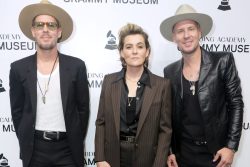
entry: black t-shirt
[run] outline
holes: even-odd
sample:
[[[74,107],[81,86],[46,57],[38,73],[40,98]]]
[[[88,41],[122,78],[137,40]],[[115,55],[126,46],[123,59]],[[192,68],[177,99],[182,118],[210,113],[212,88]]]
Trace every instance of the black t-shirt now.
[[[193,82],[189,81],[183,76],[183,102],[182,121],[182,127],[183,131],[182,132],[182,136],[183,138],[187,138],[195,140],[204,139],[204,126],[202,117],[199,103],[197,89],[198,91],[198,81]],[[190,89],[193,84],[195,87],[195,91],[193,95],[192,89]]]

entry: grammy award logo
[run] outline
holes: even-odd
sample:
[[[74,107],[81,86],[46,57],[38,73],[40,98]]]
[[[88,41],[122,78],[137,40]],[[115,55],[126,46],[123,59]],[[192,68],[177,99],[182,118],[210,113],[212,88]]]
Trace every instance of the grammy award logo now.
[[[4,154],[0,154],[0,167],[10,167],[8,164],[8,159],[7,158],[2,155]]]
[[[231,10],[231,8],[229,4],[229,0],[222,0],[220,5],[218,7],[219,10],[224,10],[222,11]]]
[[[112,33],[110,29],[107,34],[108,41],[105,47],[105,49],[107,49],[112,50],[117,49],[116,38]]]
[[[4,87],[2,85],[2,80],[0,78],[0,93],[6,91]],[[1,167],[1,166],[0,165],[0,167]]]

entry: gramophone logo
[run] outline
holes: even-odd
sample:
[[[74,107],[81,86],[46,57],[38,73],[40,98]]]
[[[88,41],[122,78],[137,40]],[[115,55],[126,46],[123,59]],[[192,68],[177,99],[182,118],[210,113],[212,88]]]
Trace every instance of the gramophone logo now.
[[[220,5],[218,7],[219,10],[228,11],[226,10],[231,10],[231,8],[229,4],[229,0],[222,0]]]
[[[108,41],[105,47],[105,49],[107,49],[112,50],[117,49],[116,38],[112,33],[110,29],[107,34],[107,37]]]
[[[0,154],[0,167],[10,167],[8,164],[8,159],[7,158],[2,155],[4,154]]]
[[[2,80],[0,78],[0,93],[6,91],[4,87],[2,85]],[[1,166],[0,165],[0,167],[1,167]]]

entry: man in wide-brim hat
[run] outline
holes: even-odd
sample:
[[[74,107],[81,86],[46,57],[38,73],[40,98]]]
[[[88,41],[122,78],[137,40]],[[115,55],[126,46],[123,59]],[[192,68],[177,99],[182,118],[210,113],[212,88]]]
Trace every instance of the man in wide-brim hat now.
[[[87,77],[85,63],[81,60],[77,58],[63,54],[58,51],[57,44],[68,39],[72,33],[73,27],[73,22],[69,14],[61,8],[45,0],[41,2],[24,7],[19,16],[19,25],[23,33],[30,39],[36,41],[36,53],[32,55],[12,63],[10,73],[10,92],[11,112],[16,133],[19,141],[20,149],[20,157],[23,163],[23,167],[46,167],[50,166],[71,167],[84,167],[84,148],[83,144],[87,130],[89,115],[89,94]]]
[[[223,167],[232,165],[234,154],[238,148],[241,134],[243,115],[243,104],[240,81],[232,53],[226,52],[209,52],[202,48],[199,43],[200,38],[206,36],[212,28],[213,22],[210,16],[201,13],[197,13],[195,9],[189,5],[185,4],[178,8],[174,16],[168,18],[161,23],[160,27],[160,31],[164,38],[177,44],[178,49],[182,55],[181,59],[165,67],[164,72],[164,77],[170,79],[172,84],[173,130],[173,136],[171,145],[172,149],[167,162],[169,167],[192,167],[196,166],[201,167],[214,167],[212,166]]]

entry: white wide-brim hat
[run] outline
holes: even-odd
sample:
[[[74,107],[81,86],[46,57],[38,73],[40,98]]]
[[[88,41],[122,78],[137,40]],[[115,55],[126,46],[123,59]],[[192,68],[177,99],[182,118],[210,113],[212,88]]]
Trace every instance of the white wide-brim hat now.
[[[53,4],[46,0],[42,0],[40,3],[32,4],[25,7],[24,7],[20,13],[19,18],[19,24],[20,28],[25,35],[30,39],[34,41],[35,40],[33,37],[31,32],[32,22],[35,17],[39,15],[48,15],[52,16],[57,19],[59,23],[62,30],[62,35],[60,39],[60,42],[64,41],[69,38],[72,33],[73,29],[73,22],[71,16],[63,9]]]
[[[175,15],[166,19],[161,23],[160,27],[160,31],[163,36],[163,37],[172,42],[173,40],[173,29],[176,23],[177,23],[184,20],[192,20],[198,23],[200,27],[202,33],[202,37],[207,35],[210,31],[212,27],[213,23],[213,21],[211,17],[205,14],[199,13],[197,13],[195,9],[189,5],[185,4],[183,4],[177,9]]]

